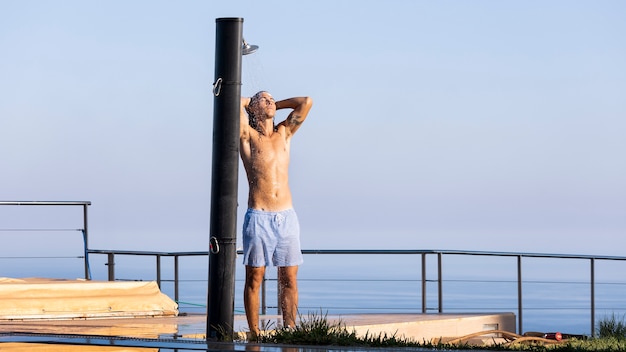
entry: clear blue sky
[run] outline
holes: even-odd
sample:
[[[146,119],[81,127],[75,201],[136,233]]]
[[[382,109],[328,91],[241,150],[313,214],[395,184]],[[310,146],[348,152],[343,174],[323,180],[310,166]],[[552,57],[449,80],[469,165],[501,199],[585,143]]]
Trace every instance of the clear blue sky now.
[[[90,211],[91,247],[101,249],[206,250],[209,224],[215,33],[216,17],[243,17],[245,40],[260,46],[260,51],[243,59],[243,94],[269,89],[277,99],[306,94],[314,98],[314,108],[292,143],[291,184],[302,227],[302,242],[305,249],[326,248],[455,249],[624,255],[626,227],[626,2],[622,1],[208,1],[52,1],[0,0],[0,200],[92,200]],[[239,198],[241,215],[245,209],[247,188],[241,168]],[[6,211],[0,220],[13,226]]]

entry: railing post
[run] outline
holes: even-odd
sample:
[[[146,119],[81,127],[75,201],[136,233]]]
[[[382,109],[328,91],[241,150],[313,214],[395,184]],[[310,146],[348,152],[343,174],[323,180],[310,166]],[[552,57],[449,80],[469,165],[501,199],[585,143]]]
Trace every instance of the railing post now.
[[[276,280],[277,284],[277,313],[278,315],[282,315],[282,309],[280,297],[281,297],[281,291],[282,291],[280,283],[280,278],[278,275]]]
[[[174,259],[174,296],[175,302],[179,303],[179,256],[175,254]]]
[[[426,286],[426,253],[422,253],[421,256],[422,265],[421,270],[422,272],[421,276],[422,304],[422,312],[424,315],[427,311],[427,301],[426,297],[427,293]]]
[[[84,202],[83,207],[83,229],[82,234],[83,232],[84,248],[84,274],[86,280],[91,280],[90,270],[89,265],[89,255],[88,248],[89,250],[88,241],[88,204]]]
[[[114,253],[108,253],[107,256],[107,264],[106,264],[108,267],[108,280],[111,281],[115,281],[115,272]]]
[[[161,288],[161,255],[157,254],[156,257],[156,271],[157,269],[156,275],[156,279],[158,287]]]
[[[261,295],[262,311],[262,315],[266,315],[267,313],[266,294],[266,278],[264,273],[261,289]]]
[[[592,337],[596,337],[595,328],[595,259],[591,257],[590,262],[590,269],[591,273],[590,282],[591,290],[590,294],[591,298],[591,313],[590,311],[591,319],[591,333]]]
[[[523,314],[522,316],[523,308],[522,303],[523,305],[522,292],[522,264],[521,260],[522,258],[519,254],[517,257],[517,273],[518,279],[517,277],[518,285],[518,333],[522,335],[523,327]]]
[[[438,253],[438,312],[441,313],[443,312],[443,302],[442,281],[442,253]]]

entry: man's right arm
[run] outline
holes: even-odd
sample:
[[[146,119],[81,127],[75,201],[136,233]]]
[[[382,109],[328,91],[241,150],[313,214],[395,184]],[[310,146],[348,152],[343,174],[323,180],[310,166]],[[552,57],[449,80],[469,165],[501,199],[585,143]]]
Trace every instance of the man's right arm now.
[[[244,139],[244,140],[249,138],[249,122],[248,115],[246,109],[247,108],[249,104],[251,99],[248,97],[241,97],[240,120],[240,139]]]

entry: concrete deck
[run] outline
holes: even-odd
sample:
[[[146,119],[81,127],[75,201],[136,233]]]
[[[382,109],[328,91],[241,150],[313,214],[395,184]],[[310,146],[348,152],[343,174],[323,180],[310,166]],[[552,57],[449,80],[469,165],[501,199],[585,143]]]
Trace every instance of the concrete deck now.
[[[166,338],[180,338],[204,340],[206,331],[206,315],[181,315],[179,316],[89,319],[61,320],[20,320],[0,321],[0,333],[70,334],[75,335],[110,336],[153,339]],[[515,317],[513,313],[477,313],[473,314],[368,314],[333,316],[325,317],[332,322],[339,322],[350,330],[354,329],[359,336],[367,334],[371,335],[386,334],[409,338],[419,341],[443,337],[457,337],[482,331],[495,330],[515,331]],[[282,324],[279,316],[262,316],[261,325],[271,330]],[[233,330],[237,333],[244,333],[249,330],[244,315],[236,315]]]

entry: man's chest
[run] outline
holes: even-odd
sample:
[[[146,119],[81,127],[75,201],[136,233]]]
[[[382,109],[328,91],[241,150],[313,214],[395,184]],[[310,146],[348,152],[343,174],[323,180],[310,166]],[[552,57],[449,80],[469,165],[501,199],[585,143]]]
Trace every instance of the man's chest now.
[[[255,138],[251,139],[250,147],[252,156],[254,158],[279,159],[284,158],[288,158],[289,154],[289,145],[287,141],[279,135],[269,137]]]

